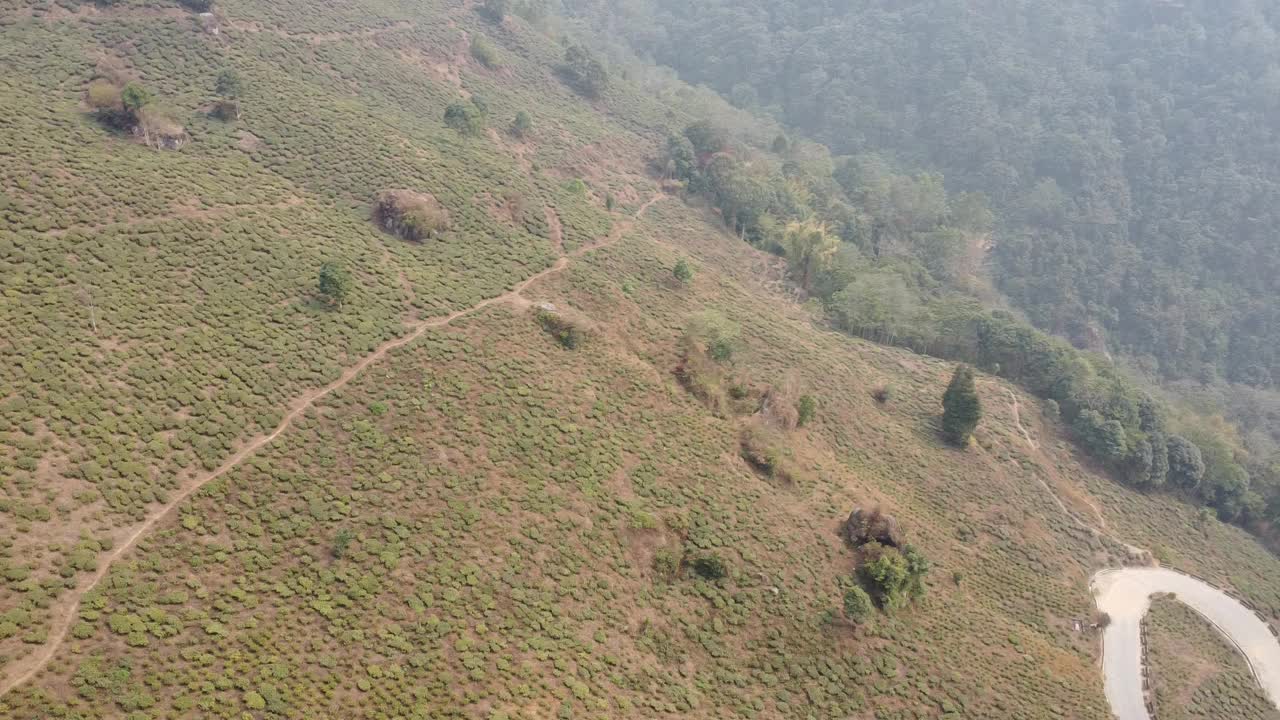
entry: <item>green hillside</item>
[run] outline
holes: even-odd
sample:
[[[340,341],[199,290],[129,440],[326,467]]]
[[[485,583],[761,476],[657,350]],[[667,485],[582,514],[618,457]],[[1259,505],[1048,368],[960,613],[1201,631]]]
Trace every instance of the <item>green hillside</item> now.
[[[1171,600],[1159,600],[1154,603],[1145,625],[1155,691],[1156,706],[1161,718],[1179,720],[1227,715],[1244,720],[1275,720],[1280,714],[1258,689],[1247,665],[1232,646],[1220,637],[1214,629],[1192,610]]]
[[[708,116],[754,142],[777,133],[702,91],[567,50],[554,24],[521,4],[503,18],[464,2],[218,2],[209,18],[164,2],[29,4],[0,0],[0,189],[0,646],[0,716],[18,718],[529,718],[644,717],[1107,718],[1095,635],[1072,628],[1093,613],[1087,580],[1095,569],[1127,561],[1125,541],[1237,591],[1270,616],[1280,613],[1280,563],[1248,535],[1172,498],[1132,491],[1075,450],[1051,409],[996,374],[976,373],[983,418],[967,448],[944,440],[941,400],[956,364],[829,331],[812,305],[797,302],[787,264],[727,231],[734,219],[659,177],[669,136]],[[910,562],[913,582],[860,617],[843,600],[881,558]],[[847,543],[843,524],[854,508],[880,508],[900,525],[902,551]]]

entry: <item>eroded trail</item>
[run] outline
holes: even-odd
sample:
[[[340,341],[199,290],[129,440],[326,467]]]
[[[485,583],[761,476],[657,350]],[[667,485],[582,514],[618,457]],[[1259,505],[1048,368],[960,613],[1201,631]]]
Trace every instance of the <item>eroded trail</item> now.
[[[429,330],[444,327],[462,318],[494,305],[517,301],[525,290],[537,281],[564,270],[572,259],[616,243],[632,228],[632,219],[615,222],[608,236],[595,243],[581,247],[557,259],[553,265],[525,279],[507,292],[450,314],[411,323],[407,334],[384,343],[342,372],[338,379],[320,388],[309,390],[289,403],[287,414],[271,432],[253,438],[211,472],[196,477],[178,492],[170,501],[154,510],[124,537],[116,539],[111,552],[99,558],[96,571],[82,580],[76,587],[53,604],[50,614],[53,618],[45,643],[29,656],[12,661],[5,669],[0,698],[27,682],[48,664],[65,639],[78,613],[81,600],[106,577],[114,563],[128,552],[157,525],[193,494],[237,467],[288,429],[295,420],[321,399],[344,386],[390,352],[416,340]],[[665,195],[657,193],[631,216],[637,219]]]

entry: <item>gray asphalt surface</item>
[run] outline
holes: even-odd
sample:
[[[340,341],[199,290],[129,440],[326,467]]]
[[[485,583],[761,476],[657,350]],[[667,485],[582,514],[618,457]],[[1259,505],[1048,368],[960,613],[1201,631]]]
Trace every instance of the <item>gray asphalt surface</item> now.
[[[1243,653],[1260,685],[1274,704],[1280,705],[1280,644],[1267,627],[1253,612],[1236,600],[1204,582],[1175,571],[1159,568],[1124,568],[1103,571],[1094,576],[1092,584],[1098,608],[1112,619],[1103,636],[1105,691],[1113,712],[1119,720],[1151,720],[1144,703],[1142,680],[1141,620],[1150,606],[1151,596],[1157,593],[1174,593],[1178,600],[1200,613]]]

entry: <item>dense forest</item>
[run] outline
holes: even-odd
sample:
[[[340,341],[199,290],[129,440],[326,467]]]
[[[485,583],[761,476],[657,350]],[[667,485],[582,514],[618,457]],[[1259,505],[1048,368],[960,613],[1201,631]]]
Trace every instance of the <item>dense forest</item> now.
[[[677,69],[685,79],[714,87],[743,107],[761,109],[842,154],[887,153],[904,166],[939,169],[952,189],[981,191],[991,198],[1006,225],[994,253],[1001,289],[1020,304],[1036,324],[1088,347],[1126,352],[1167,377],[1229,380],[1265,388],[1280,380],[1280,247],[1273,234],[1280,218],[1280,138],[1274,131],[1280,107],[1280,9],[1260,0],[1106,0],[1102,2],[1022,0],[993,4],[959,0],[829,2],[617,0],[598,10],[640,50]]]
[[[1280,45],[1275,41],[1276,11],[1255,0],[1222,3],[1119,0],[1098,3],[1015,0],[996,7],[955,0],[902,3],[705,2],[565,0],[568,14],[724,95],[735,105],[792,130],[770,144],[725,135],[723,119],[689,128],[669,141],[663,169],[712,202],[743,238],[787,256],[801,292],[820,301],[834,324],[860,335],[970,362],[1016,379],[1056,404],[1091,454],[1137,486],[1180,485],[1227,517],[1253,525],[1280,516],[1275,447],[1280,421],[1274,386],[1280,379],[1280,245],[1271,233],[1280,220],[1280,141],[1272,125],[1280,104]],[[1163,389],[1135,387],[1127,375],[1160,380]],[[1021,319],[1070,342],[1070,347],[1029,329]],[[1109,358],[1134,371],[1116,374]]]
[[[990,254],[999,288],[1037,325],[1082,347],[1124,355],[1138,370],[1157,378],[1269,388],[1280,382],[1280,250],[1273,233],[1280,220],[1280,139],[1274,129],[1280,106],[1280,47],[1276,6],[1256,0],[1107,0],[1103,2],[1015,0],[994,5],[964,0],[817,2],[765,1],[565,0],[576,15],[626,38],[636,50],[676,69],[688,81],[708,84],[742,107],[766,114],[829,146],[836,155],[880,154],[899,167],[940,172],[950,190],[983,192],[998,212],[1000,231]]]

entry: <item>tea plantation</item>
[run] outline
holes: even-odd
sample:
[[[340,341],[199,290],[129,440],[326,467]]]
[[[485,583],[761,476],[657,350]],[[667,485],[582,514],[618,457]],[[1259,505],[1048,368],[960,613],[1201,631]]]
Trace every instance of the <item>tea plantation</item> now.
[[[715,103],[696,89],[619,73],[599,98],[584,99],[561,79],[557,26],[444,0],[220,0],[206,17],[166,0],[0,3],[0,525],[0,718],[573,718],[628,717],[1107,718],[1095,635],[1073,629],[1092,615],[1088,576],[1125,555],[1119,537],[1235,590],[1273,617],[1280,611],[1280,563],[1246,535],[1167,498],[1135,494],[1086,466],[1033,399],[993,377],[978,378],[985,416],[968,451],[940,440],[940,401],[953,365],[825,331],[785,291],[777,261],[725,232],[715,213],[663,191],[649,169],[669,128],[685,126]],[[853,507],[883,507],[930,564],[921,600],[855,625],[840,610],[860,555],[840,534]],[[108,124],[86,103],[91,81],[149,92],[151,110],[182,131],[168,148]],[[706,361],[722,403],[693,392],[677,371],[710,317],[725,335],[725,357]],[[372,221],[375,202],[393,190],[432,210],[431,235],[410,241]],[[471,104],[487,125],[475,134],[445,124],[446,107]],[[1226,680],[1179,694],[1226,693],[1250,703],[1248,689]],[[326,263],[350,283],[338,298],[316,283]],[[774,471],[745,460],[747,436]],[[808,397],[805,423],[785,420],[800,397]],[[231,118],[210,111],[234,101]]]

